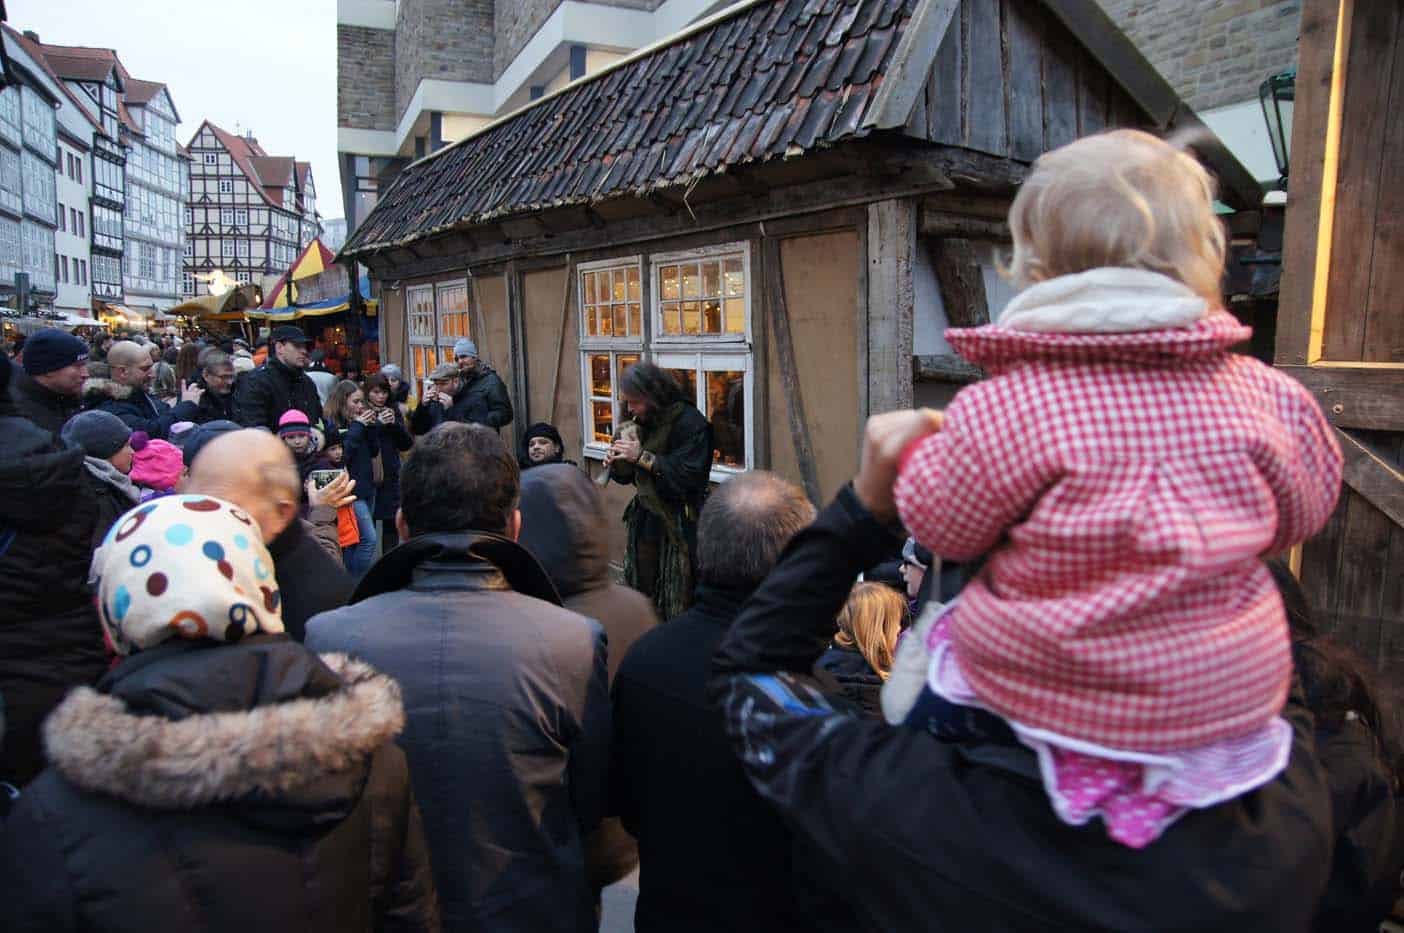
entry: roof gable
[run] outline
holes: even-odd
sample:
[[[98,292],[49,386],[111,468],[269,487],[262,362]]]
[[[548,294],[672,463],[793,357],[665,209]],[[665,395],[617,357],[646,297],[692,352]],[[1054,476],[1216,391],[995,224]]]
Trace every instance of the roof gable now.
[[[4,29],[5,33],[16,42],[42,67],[53,82],[61,91],[67,102],[89,123],[96,133],[108,137],[99,120],[53,66],[49,59],[44,47],[5,24]]]

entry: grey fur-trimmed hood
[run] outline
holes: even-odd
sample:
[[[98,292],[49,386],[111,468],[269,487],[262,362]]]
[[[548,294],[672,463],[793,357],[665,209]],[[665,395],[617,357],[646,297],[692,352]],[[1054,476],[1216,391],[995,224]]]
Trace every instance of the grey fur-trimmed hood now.
[[[404,715],[399,685],[364,663],[330,653],[320,659],[344,680],[341,688],[327,695],[259,706],[250,710],[196,715],[177,720],[131,713],[121,699],[83,686],[72,691],[43,725],[44,744],[52,766],[67,780],[80,788],[154,809],[186,809],[255,795],[278,799],[303,793],[328,777],[348,772],[362,765],[374,751],[404,729]]]
[[[82,391],[84,401],[91,404],[98,400],[104,400],[109,399],[117,401],[127,400],[133,393],[133,388],[108,377],[91,377],[84,380]]]

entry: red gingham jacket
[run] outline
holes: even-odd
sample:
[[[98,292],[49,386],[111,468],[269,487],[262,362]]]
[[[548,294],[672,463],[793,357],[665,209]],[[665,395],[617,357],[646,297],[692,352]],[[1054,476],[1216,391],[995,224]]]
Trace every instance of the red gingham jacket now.
[[[1025,333],[995,326],[947,331],[947,339],[967,360],[984,366],[991,378],[962,390],[945,412],[944,428],[907,449],[895,491],[899,514],[912,535],[938,555],[961,561],[991,555],[952,612],[952,641],[961,669],[980,698],[1007,719],[1107,748],[1151,752],[1181,750],[1248,733],[1281,712],[1292,667],[1285,615],[1271,576],[1259,559],[1297,544],[1318,531],[1335,508],[1343,460],[1331,428],[1308,392],[1290,377],[1227,349],[1251,334],[1227,313],[1215,312],[1187,328],[1116,334]]]

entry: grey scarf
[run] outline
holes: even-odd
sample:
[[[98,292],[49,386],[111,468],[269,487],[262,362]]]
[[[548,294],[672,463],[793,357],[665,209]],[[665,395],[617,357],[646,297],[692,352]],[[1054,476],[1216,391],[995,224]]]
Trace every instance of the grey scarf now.
[[[101,480],[115,487],[130,499],[134,505],[139,501],[140,494],[128,475],[122,473],[107,460],[87,456],[84,461],[88,471]]]

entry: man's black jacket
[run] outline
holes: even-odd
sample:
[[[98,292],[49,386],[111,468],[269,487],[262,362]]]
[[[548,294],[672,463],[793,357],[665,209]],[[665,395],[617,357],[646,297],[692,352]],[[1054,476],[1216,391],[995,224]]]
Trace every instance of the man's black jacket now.
[[[447,408],[437,401],[418,406],[411,419],[411,430],[417,435],[425,434],[443,422],[450,421],[481,424],[496,429],[510,424],[514,415],[510,398],[502,380],[492,368],[480,363],[472,377],[466,379]]]

